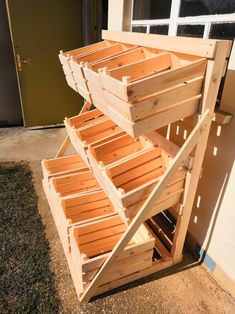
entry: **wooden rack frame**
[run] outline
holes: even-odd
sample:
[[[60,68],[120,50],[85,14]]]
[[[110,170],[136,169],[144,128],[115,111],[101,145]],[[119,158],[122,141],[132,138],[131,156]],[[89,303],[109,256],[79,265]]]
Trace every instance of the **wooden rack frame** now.
[[[176,53],[187,54],[201,58],[201,61],[197,61],[204,67],[206,61],[206,70],[205,75],[198,113],[198,122],[183,145],[177,152],[174,158],[141,207],[113,249],[107,256],[99,270],[84,291],[79,297],[81,302],[88,302],[93,296],[116,287],[138,279],[179,262],[182,257],[182,252],[192,208],[208,138],[212,120],[214,117],[214,108],[221,78],[224,70],[226,58],[228,57],[230,51],[231,45],[229,41],[197,39],[144,34],[123,32],[103,31],[102,36],[105,47],[112,45],[116,43],[122,43],[133,47],[132,54],[135,53],[136,46],[144,47],[148,49],[156,49]],[[151,266],[115,281],[102,286],[102,281],[104,277],[109,271],[111,267],[123,252],[131,239],[146,220],[152,217],[152,208],[159,198],[167,185],[178,170],[193,153],[193,159],[188,168],[183,198],[177,209],[178,216],[174,238],[171,251],[171,257],[166,255],[163,261],[152,262]],[[63,156],[70,143],[68,135],[55,157]],[[81,113],[89,110],[90,105],[87,101],[81,111]],[[65,55],[60,54],[64,62],[68,61]],[[73,277],[74,270],[69,261],[71,272]],[[95,44],[100,50],[103,44]],[[166,118],[165,125],[169,122]],[[107,64],[107,60],[101,61]],[[175,150],[174,145],[171,149]],[[104,48],[110,50],[113,48]]]

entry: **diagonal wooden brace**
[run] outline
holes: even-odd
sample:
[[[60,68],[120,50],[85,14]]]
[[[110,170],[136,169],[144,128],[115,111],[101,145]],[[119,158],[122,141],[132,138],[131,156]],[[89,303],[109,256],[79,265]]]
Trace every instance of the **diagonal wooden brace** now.
[[[126,231],[116,245],[113,250],[89,285],[84,293],[81,297],[81,302],[88,302],[94,294],[96,290],[102,282],[103,277],[110,267],[111,265],[127,245],[136,232],[140,226],[147,218],[151,209],[154,205],[166,186],[172,178],[172,177],[197,144],[205,130],[207,130],[210,126],[212,118],[209,114],[209,110],[206,110],[200,119],[196,126],[187,139],[177,154],[173,163],[169,167],[165,173],[155,187],[129,226]]]

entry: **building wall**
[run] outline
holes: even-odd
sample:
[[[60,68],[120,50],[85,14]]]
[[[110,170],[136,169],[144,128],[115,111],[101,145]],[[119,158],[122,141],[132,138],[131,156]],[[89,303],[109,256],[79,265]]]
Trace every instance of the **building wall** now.
[[[233,119],[230,124],[221,126],[213,122],[203,165],[203,172],[199,184],[193,208],[189,229],[189,241],[195,252],[199,254],[199,258],[205,263],[219,282],[235,296],[235,230],[234,226],[235,218],[235,167],[234,163],[235,157],[235,119]],[[220,109],[235,115],[235,46],[231,55],[221,102]],[[126,19],[125,27],[129,26],[130,30],[131,11],[127,18],[122,14],[124,5],[123,1],[118,2],[113,0],[109,0],[109,29],[116,30],[124,30],[123,25],[123,19]],[[171,140],[180,146],[184,143],[183,135],[185,129],[189,132],[191,128],[186,121],[181,121],[171,126]],[[177,125],[181,128],[178,136],[176,132]],[[117,7],[119,2],[119,9]]]

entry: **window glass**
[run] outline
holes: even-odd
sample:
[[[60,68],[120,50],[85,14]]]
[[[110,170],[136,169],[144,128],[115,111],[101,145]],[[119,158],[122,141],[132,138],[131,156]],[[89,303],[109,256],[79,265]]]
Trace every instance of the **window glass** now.
[[[193,37],[197,37],[202,38],[204,33],[204,25],[178,25],[177,31],[177,35],[180,36]]]
[[[218,39],[226,39],[233,40],[235,37],[235,23],[217,23],[219,24],[213,23],[211,26],[209,38]]]
[[[147,29],[147,27],[145,26],[132,26],[132,32],[137,32],[146,33]]]
[[[191,16],[204,15],[221,14],[234,13],[235,11],[235,0],[181,0],[180,17]]]
[[[153,25],[155,26],[151,26],[150,29],[150,33],[158,34],[167,35],[168,35],[168,33],[169,25]]]
[[[172,0],[134,0],[133,15],[133,20],[158,19],[162,19],[169,18],[170,16],[171,4]]]

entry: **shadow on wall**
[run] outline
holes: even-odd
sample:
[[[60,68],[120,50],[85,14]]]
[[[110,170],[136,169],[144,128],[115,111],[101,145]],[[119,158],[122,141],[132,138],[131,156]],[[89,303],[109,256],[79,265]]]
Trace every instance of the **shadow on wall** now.
[[[193,207],[189,228],[189,234],[196,243],[204,247],[201,253],[197,256],[200,262],[204,262],[215,230],[216,225],[219,225],[218,216],[221,210],[223,210],[223,215],[229,215],[229,209],[221,206],[223,201],[229,179],[232,173],[235,157],[235,145],[234,141],[235,127],[235,120],[233,119],[230,124],[221,126],[214,122],[212,124],[209,138],[203,165],[202,177],[200,179]],[[170,134],[170,140],[180,146],[183,144],[192,129],[188,122],[188,118],[183,121],[179,121],[171,125]],[[224,90],[228,96],[228,100],[223,104],[221,109],[235,115],[235,106],[231,103],[231,99],[235,99],[233,86],[235,86],[235,70],[228,70],[227,75],[227,85]],[[228,228],[233,228],[229,225],[230,221],[228,221]],[[226,225],[223,230],[226,231]]]

